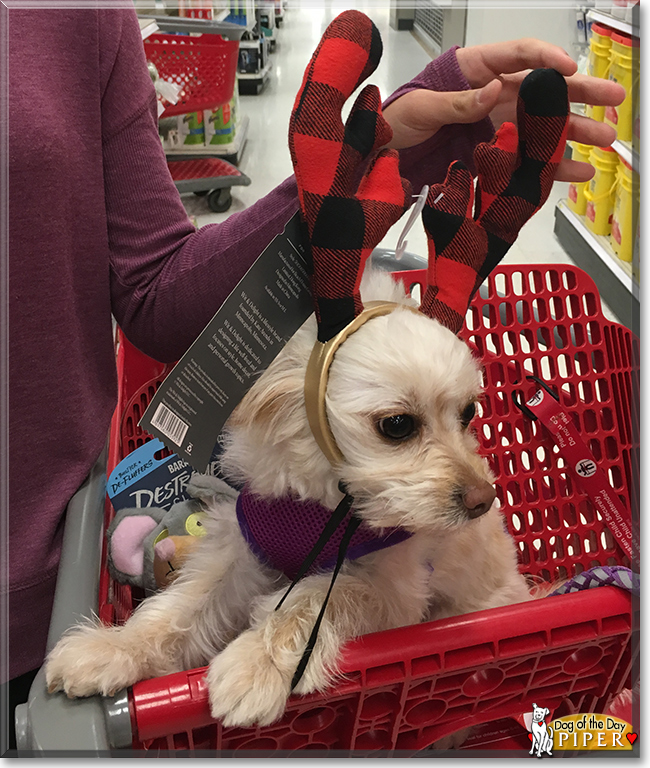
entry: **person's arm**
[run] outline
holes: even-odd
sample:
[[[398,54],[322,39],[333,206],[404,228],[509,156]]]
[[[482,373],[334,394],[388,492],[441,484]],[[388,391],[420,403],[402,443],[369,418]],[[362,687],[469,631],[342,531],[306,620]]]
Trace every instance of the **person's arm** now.
[[[177,360],[195,339],[255,260],[298,209],[297,192],[293,178],[288,179],[256,204],[218,224],[209,224],[196,231],[190,222],[170,175],[158,132],[154,89],[146,69],[144,52],[135,13],[120,11],[99,11],[102,24],[121,25],[120,35],[107,35],[119,48],[103,50],[105,78],[102,101],[105,195],[110,255],[111,304],[114,316],[130,340],[146,354],[163,361]]]
[[[386,103],[384,115],[394,131],[391,147],[402,150],[405,170],[422,165],[429,167],[435,153],[444,154],[467,136],[473,125],[488,128],[487,120],[496,130],[506,121],[516,123],[518,92],[523,79],[532,68],[553,68],[566,78],[570,102],[614,107],[624,101],[625,91],[620,84],[605,79],[577,74],[577,64],[565,50],[550,43],[532,38],[523,39],[451,49],[429,65],[422,74],[396,92]],[[572,112],[569,123],[568,140],[599,146],[608,146],[615,140],[616,130],[605,124]],[[592,178],[594,170],[590,165],[564,158],[558,166],[555,179],[559,181],[583,182]],[[471,159],[459,154],[456,159],[461,159],[472,169]],[[454,88],[455,77],[461,84]]]
[[[298,208],[296,184],[291,177],[254,205],[218,224],[209,224],[196,231],[191,224],[169,173],[151,109],[147,111],[104,144],[107,217],[111,257],[111,297],[114,316],[130,340],[140,349],[156,359],[167,361],[177,359],[188,348],[262,251],[283,228]]]
[[[476,122],[443,125],[431,136],[423,140],[421,135],[416,129],[409,133],[403,128],[393,145],[400,150],[400,173],[411,181],[415,194],[425,185],[443,181],[450,162],[457,159],[462,161],[473,171],[473,152],[477,144],[491,140],[495,132],[490,117],[486,116]],[[394,124],[391,119],[393,111],[387,108],[405,94],[413,92],[448,92],[470,91],[472,87],[459,67],[456,52],[459,47],[454,46],[427,65],[423,71],[388,97],[383,105],[384,114],[389,123]]]

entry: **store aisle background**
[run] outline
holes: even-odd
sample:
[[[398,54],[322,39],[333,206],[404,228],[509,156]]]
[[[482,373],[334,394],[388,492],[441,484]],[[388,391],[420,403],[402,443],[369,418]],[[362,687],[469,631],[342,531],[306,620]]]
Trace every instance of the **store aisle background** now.
[[[272,66],[268,82],[258,95],[240,96],[240,114],[249,116],[248,138],[239,165],[240,169],[251,178],[250,187],[233,187],[233,203],[228,213],[216,214],[210,212],[204,199],[190,193],[182,196],[188,214],[195,217],[199,227],[211,222],[219,222],[251,205],[269,192],[292,173],[287,134],[290,113],[306,66],[325,29],[332,19],[347,8],[355,8],[368,14],[380,30],[384,51],[380,65],[370,81],[379,86],[383,99],[421,71],[432,58],[409,31],[396,31],[389,24],[389,0],[361,0],[354,4],[343,2],[328,2],[327,7],[305,4],[298,8],[293,5],[284,13],[283,24],[277,32],[276,50],[271,54]],[[567,196],[568,183],[556,182],[549,199],[539,212],[524,226],[517,240],[504,259],[504,263],[543,263],[570,264],[574,263],[554,236],[554,210],[557,202]],[[426,238],[423,227],[416,224],[409,233],[407,250],[425,257],[427,253]],[[406,215],[389,232],[380,246],[394,249],[406,220]],[[606,317],[618,320],[605,305]],[[346,105],[347,110],[353,102],[354,97]]]

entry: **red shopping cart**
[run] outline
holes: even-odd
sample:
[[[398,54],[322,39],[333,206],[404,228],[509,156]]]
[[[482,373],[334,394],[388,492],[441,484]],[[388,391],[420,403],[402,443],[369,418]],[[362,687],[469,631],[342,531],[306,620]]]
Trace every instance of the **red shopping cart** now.
[[[187,19],[157,19],[157,23],[167,28],[195,30],[193,34],[152,34],[144,40],[146,58],[155,66],[161,79],[181,87],[177,104],[167,103],[159,119],[216,108],[229,102],[233,96],[236,78],[239,44],[239,40],[244,30],[238,25]],[[213,212],[220,213],[229,210],[232,201],[231,190],[233,186],[250,184],[250,178],[233,165],[220,157],[212,157],[210,147],[205,147],[200,153],[184,154],[180,151],[167,154],[168,165],[178,192],[193,192],[199,195],[206,195],[208,205]],[[204,27],[207,31],[197,34]]]
[[[214,108],[229,101],[233,96],[237,66],[239,39],[225,39],[219,33],[206,33],[193,36],[178,34],[152,34],[144,40],[146,59],[154,64],[161,78],[182,87],[177,104],[167,104],[161,118],[177,115],[204,109]]]
[[[616,695],[636,682],[638,646],[638,604],[629,594],[614,587],[604,587],[368,635],[347,644],[342,661],[343,680],[327,693],[291,698],[282,720],[268,727],[228,728],[210,718],[203,668],[138,683],[128,693],[133,748],[151,754],[181,750],[236,756],[296,754],[313,749],[312,755],[358,756],[414,754],[460,728],[475,726],[463,749],[530,749],[527,731],[515,720],[541,702],[558,716],[577,713],[605,712]],[[542,426],[525,418],[512,399],[527,400],[537,388],[526,375],[540,376],[572,411],[575,424],[626,509],[638,520],[639,447],[638,442],[639,348],[631,331],[604,318],[596,288],[589,275],[572,266],[498,266],[472,302],[463,336],[483,359],[485,395],[473,427],[497,478],[497,491],[519,553],[520,571],[544,582],[573,576],[596,565],[630,565],[587,496],[581,492]],[[150,437],[136,425],[168,368],[145,358],[123,339],[119,347],[120,395],[112,430],[109,468]],[[131,589],[110,581],[103,562],[100,615],[108,623],[124,621],[133,607]],[[397,272],[408,288],[424,283],[424,271]]]

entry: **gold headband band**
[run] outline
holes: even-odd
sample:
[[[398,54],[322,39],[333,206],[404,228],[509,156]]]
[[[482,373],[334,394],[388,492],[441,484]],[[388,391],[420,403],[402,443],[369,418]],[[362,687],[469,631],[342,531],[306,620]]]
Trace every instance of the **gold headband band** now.
[[[338,466],[344,459],[332,433],[327,416],[325,400],[330,366],[337,350],[344,341],[370,319],[387,314],[400,307],[419,313],[417,309],[408,305],[391,302],[368,302],[365,308],[357,317],[335,336],[325,343],[317,341],[314,346],[306,370],[304,392],[307,417],[313,435],[318,445],[333,467]]]

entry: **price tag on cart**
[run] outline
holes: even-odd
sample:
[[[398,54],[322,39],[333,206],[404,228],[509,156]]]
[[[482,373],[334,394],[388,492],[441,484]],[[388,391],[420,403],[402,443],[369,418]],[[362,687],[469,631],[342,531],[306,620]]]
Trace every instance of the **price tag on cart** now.
[[[574,424],[570,414],[561,405],[554,394],[546,384],[535,377],[527,377],[539,383],[540,387],[525,406],[517,405],[530,418],[539,419],[551,435],[568,467],[572,470],[582,490],[587,494],[625,554],[634,564],[639,565],[639,546],[631,527],[631,517],[612,488],[605,473],[598,465]]]
[[[218,438],[227,419],[253,384],[313,311],[307,257],[302,241],[300,220],[297,212],[287,224],[283,232],[272,241],[241,280],[201,334],[163,382],[140,421],[140,425],[163,442],[167,447],[200,472],[204,472],[213,456],[218,454]]]

